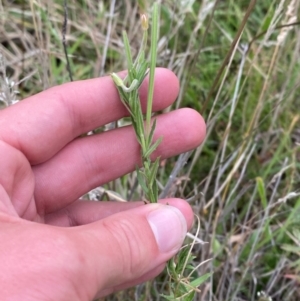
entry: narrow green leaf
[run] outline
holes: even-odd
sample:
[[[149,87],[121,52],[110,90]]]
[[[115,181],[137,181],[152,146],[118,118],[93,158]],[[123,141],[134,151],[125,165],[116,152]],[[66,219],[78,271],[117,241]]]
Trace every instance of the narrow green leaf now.
[[[281,246],[282,249],[288,252],[294,253],[298,255],[299,257],[300,255],[300,247],[298,246],[285,244]]]
[[[155,182],[156,178],[157,171],[159,166],[159,162],[160,158],[157,158],[154,163],[153,163],[150,171],[149,180],[149,184],[151,187],[154,182]]]
[[[137,68],[133,67],[129,69],[128,68],[128,72],[130,80],[133,81],[136,77],[137,79],[137,74],[136,69]]]
[[[132,125],[133,127],[135,132],[137,133],[138,129],[137,123],[135,118],[132,116],[131,115],[131,119]],[[136,138],[139,144],[142,146],[143,143],[140,136],[136,135]]]
[[[123,30],[123,39],[125,51],[128,68],[129,74],[129,76],[131,72],[130,72],[133,68],[133,64],[132,57],[131,53],[130,46],[127,34],[125,30]],[[133,79],[134,78],[130,78],[131,82]]]
[[[153,6],[152,19],[151,36],[150,57],[150,70],[149,79],[148,94],[147,101],[146,122],[146,129],[150,129],[151,118],[152,112],[153,94],[154,92],[154,78],[156,65],[157,51],[157,44],[159,32],[158,30],[159,28],[159,17],[158,4],[155,2]]]
[[[137,57],[136,58],[133,65],[134,67],[134,68],[138,69],[138,68],[142,63],[146,62],[145,55],[145,51],[146,45],[141,44],[141,47]]]
[[[167,264],[167,268],[171,276],[173,277],[174,274],[175,277],[173,278],[177,279],[176,266],[174,259],[175,258],[171,258],[168,262]]]
[[[142,47],[138,55],[134,64],[135,68],[136,67],[143,65],[145,63],[147,63],[148,66],[148,63],[145,58],[145,50],[143,49],[143,45],[140,47]]]
[[[163,294],[159,295],[167,300],[174,301],[175,299],[174,295],[172,294],[171,294],[168,296]]]
[[[149,65],[149,62],[141,57],[139,62],[137,62],[135,67],[137,74],[140,74],[140,76],[145,74],[145,72],[147,69]],[[141,70],[145,70],[144,73],[142,72],[141,71]],[[143,53],[145,52],[143,51],[142,51]],[[144,57],[144,54],[143,55]]]
[[[174,293],[175,297],[179,298],[188,293],[190,289],[187,286],[184,282],[180,282],[176,285]]]
[[[149,66],[148,62],[145,61],[145,62],[140,65],[138,71],[137,69],[136,77],[139,81],[138,89],[140,87],[148,73],[148,66]]]
[[[188,265],[184,268],[187,270],[194,270],[194,266],[192,265]]]
[[[127,95],[126,95],[121,87],[117,86],[115,87],[117,88],[119,95],[120,99],[123,104],[126,108],[130,114],[131,116],[133,113],[128,103],[128,99]]]
[[[150,148],[148,148],[144,155],[146,157],[150,157],[150,156],[157,148],[162,141],[162,137],[160,137],[155,141],[156,142],[152,144]]]
[[[134,63],[134,67],[136,67],[141,64],[145,61],[146,61],[145,57],[145,53],[147,46],[148,34],[148,30],[144,30],[143,32],[143,36],[141,44],[138,55],[137,56]]]
[[[200,285],[202,284],[208,279],[212,276],[212,273],[209,273],[205,274],[190,282],[189,285],[190,285],[195,288],[196,288]]]
[[[222,245],[216,237],[214,237],[212,243],[212,247],[214,254],[220,254],[223,250],[223,246],[224,248],[223,243]]]
[[[260,196],[261,202],[265,210],[267,207],[267,201],[265,188],[263,180],[261,177],[257,177],[256,180],[256,184],[259,196]]]
[[[193,300],[195,295],[195,291],[191,291],[187,296],[183,297],[184,298],[179,301],[192,301]]]
[[[152,187],[154,198],[154,203],[157,203],[158,201],[158,192],[157,181],[155,180],[152,185]]]
[[[150,186],[148,190],[148,199],[150,202],[151,203],[157,203],[157,199],[156,199],[154,194],[153,191],[152,187]]]
[[[152,144],[153,136],[155,131],[157,119],[155,118],[152,124],[150,133],[149,133],[147,142],[149,146],[150,145]]]
[[[137,136],[139,136],[141,148],[142,148],[142,154],[145,151],[146,147],[145,137],[143,123],[143,117],[139,114],[137,112]],[[139,108],[136,109],[139,110]],[[142,163],[145,164],[145,162]]]
[[[137,178],[140,185],[145,193],[146,194],[148,194],[148,189],[146,185],[141,172],[138,167],[136,168],[137,174]]]
[[[190,250],[187,246],[186,248],[181,249],[179,253],[177,255],[177,262],[176,271],[177,273],[182,275],[184,271],[185,265],[189,262],[190,262],[189,254]]]

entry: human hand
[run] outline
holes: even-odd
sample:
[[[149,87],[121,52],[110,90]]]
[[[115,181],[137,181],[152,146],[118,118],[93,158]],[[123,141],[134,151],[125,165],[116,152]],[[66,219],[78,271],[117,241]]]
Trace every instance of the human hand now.
[[[96,79],[70,83],[55,87],[31,97],[0,112],[0,266],[0,290],[1,300],[45,301],[90,300],[153,278],[162,271],[166,261],[176,253],[181,245],[187,230],[192,224],[193,214],[189,205],[181,199],[166,199],[170,207],[163,204],[151,204],[145,205],[141,202],[120,203],[83,201],[78,199],[93,188],[119,177],[133,170],[139,161],[139,149],[132,127],[126,127],[83,138],[77,138],[87,132],[128,115],[119,98],[110,76]],[[205,136],[205,125],[198,113],[190,109],[181,109],[157,117],[156,137],[163,136],[163,141],[153,155],[166,158],[197,147]],[[165,69],[157,69],[155,78],[154,111],[162,110],[174,101],[178,93],[178,82],[174,74]],[[146,102],[146,81],[141,88],[141,98]]]

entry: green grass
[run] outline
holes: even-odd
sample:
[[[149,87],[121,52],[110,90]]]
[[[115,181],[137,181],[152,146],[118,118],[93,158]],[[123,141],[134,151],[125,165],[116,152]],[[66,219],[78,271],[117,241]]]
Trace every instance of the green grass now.
[[[235,1],[228,0],[219,2],[213,14],[213,2],[196,1],[188,10],[180,6],[181,1],[164,1],[161,13],[160,40],[157,65],[171,68],[178,76],[181,83],[181,92],[173,108],[188,106],[202,112],[209,126],[205,143],[193,152],[177,176],[178,180],[169,193],[189,200],[201,222],[201,228],[198,237],[209,244],[194,246],[195,266],[208,259],[213,259],[197,268],[198,276],[213,272],[213,276],[201,286],[196,300],[221,300],[227,301],[250,300],[263,301],[256,294],[262,290],[274,300],[299,300],[300,240],[297,234],[300,227],[300,82],[299,25],[279,29],[292,18],[286,14],[290,1],[258,1],[247,21],[241,36],[238,48],[232,52],[217,84],[213,85],[217,75],[246,14],[249,1]],[[63,1],[54,1],[54,5],[42,0],[38,2],[3,1],[0,13],[4,30],[1,37],[0,51],[7,61],[7,74],[16,82],[25,79],[18,87],[22,98],[52,86],[69,80],[62,43]],[[67,34],[68,52],[74,80],[90,78],[126,68],[122,44],[122,29],[127,30],[133,53],[137,52],[141,38],[138,19],[135,1],[118,2],[113,8],[114,14],[109,14],[111,1],[88,1],[68,1],[68,23]],[[106,298],[106,300],[160,300],[159,294],[166,291],[167,274],[164,274],[152,282]],[[136,175],[132,174],[107,185],[104,189],[113,190],[126,199],[136,180]],[[166,160],[158,172],[159,182],[164,187],[178,158]],[[300,15],[300,5],[295,1],[294,17]],[[138,199],[142,191],[137,187],[132,198]],[[285,29],[287,34],[283,42],[278,41]],[[250,49],[246,54],[242,48],[248,45]],[[206,109],[203,103],[208,99]]]

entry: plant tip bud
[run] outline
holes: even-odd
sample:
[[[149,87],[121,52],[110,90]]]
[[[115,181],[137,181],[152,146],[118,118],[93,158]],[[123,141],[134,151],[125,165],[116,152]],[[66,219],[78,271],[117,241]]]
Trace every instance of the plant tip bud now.
[[[141,14],[141,22],[142,28],[145,32],[148,28],[148,19],[146,15],[147,14],[142,13],[144,14]]]

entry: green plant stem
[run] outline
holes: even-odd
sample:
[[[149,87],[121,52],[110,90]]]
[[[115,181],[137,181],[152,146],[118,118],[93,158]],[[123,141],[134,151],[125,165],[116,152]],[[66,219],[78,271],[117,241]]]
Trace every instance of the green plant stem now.
[[[147,101],[146,122],[146,132],[147,134],[149,130],[150,132],[151,125],[152,105],[153,101],[154,87],[154,80],[156,63],[157,53],[157,47],[158,35],[159,19],[158,4],[154,2],[153,8],[152,19],[151,36],[150,57],[150,66],[149,81],[148,94]]]
[[[162,137],[153,142],[153,137],[156,125],[156,119],[151,125],[152,110],[154,90],[154,78],[155,74],[157,50],[158,30],[159,26],[158,5],[156,2],[153,7],[152,18],[152,22],[150,56],[150,64],[146,59],[147,38],[148,22],[146,15],[141,16],[143,35],[141,46],[137,57],[133,63],[129,41],[125,30],[123,33],[123,39],[128,69],[128,74],[123,81],[115,72],[111,75],[114,82],[118,89],[121,100],[129,112],[136,136],[141,148],[142,169],[137,169],[137,174],[139,182],[146,196],[147,200],[151,203],[157,203],[158,199],[158,192],[156,176],[159,165],[159,157],[152,163],[151,155],[161,142]],[[148,73],[148,69],[150,69],[147,101],[146,118],[145,123],[141,107],[138,90],[143,81]]]

